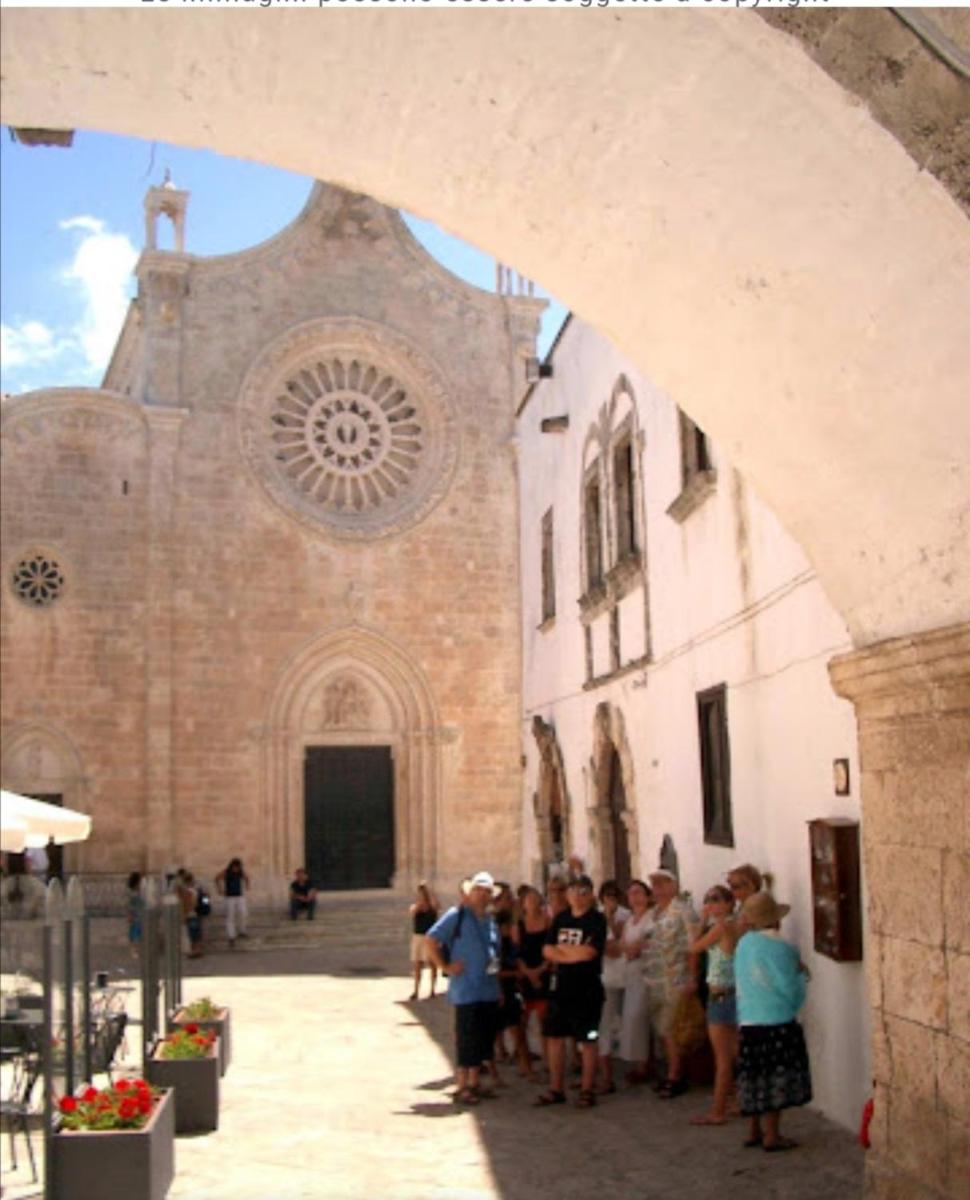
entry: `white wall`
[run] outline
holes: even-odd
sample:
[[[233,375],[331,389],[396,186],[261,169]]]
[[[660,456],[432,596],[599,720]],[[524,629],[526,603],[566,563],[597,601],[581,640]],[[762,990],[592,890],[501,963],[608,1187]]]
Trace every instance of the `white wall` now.
[[[665,511],[681,490],[677,407],[592,329],[573,318],[553,353],[554,376],[537,386],[518,420],[523,598],[524,872],[538,855],[533,799],[538,784],[539,758],[529,727],[535,713],[554,724],[564,760],[571,811],[572,848],[589,854],[590,761],[595,707],[606,700],[622,711],[632,759],[627,803],[635,806],[639,829],[633,864],[642,874],[656,866],[663,835],[671,834],[678,853],[683,886],[698,897],[731,866],[746,859],[773,873],[777,897],[793,906],[784,931],[797,942],[814,976],[803,1018],[809,1036],[818,1107],[847,1126],[855,1126],[869,1087],[867,1016],[863,964],[838,964],[813,953],[807,820],[830,815],[860,819],[855,724],[851,706],[831,691],[826,670],[827,659],[850,646],[848,631],[827,600],[804,555],[718,449],[711,447],[717,479],[713,494],[679,524]],[[584,446],[621,373],[627,375],[638,402],[652,656],[647,666],[623,673],[622,666],[643,652],[644,592],[640,587],[621,601],[621,670],[617,677],[586,691],[583,634],[577,601],[582,592],[580,523]],[[695,693],[720,683],[727,684],[734,848],[704,844]],[[541,516],[554,509],[557,616],[541,632]],[[608,668],[608,615],[594,621],[594,674]],[[849,758],[853,794],[834,797],[831,766],[834,758]],[[540,420],[569,413],[570,425],[566,434],[540,433]]]

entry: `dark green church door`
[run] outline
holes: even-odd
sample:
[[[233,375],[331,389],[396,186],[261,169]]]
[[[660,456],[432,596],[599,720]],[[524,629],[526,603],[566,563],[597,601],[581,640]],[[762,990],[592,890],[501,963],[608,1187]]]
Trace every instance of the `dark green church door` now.
[[[322,890],[345,890],[391,887],[394,869],[393,774],[390,748],[381,746],[308,747],[305,762],[305,865],[314,884]]]

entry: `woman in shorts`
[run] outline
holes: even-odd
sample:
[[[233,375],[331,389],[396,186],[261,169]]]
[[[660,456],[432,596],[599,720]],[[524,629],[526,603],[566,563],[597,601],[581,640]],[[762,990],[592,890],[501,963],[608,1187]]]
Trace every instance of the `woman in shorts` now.
[[[418,1000],[422,971],[426,964],[429,968],[431,977],[429,999],[435,996],[437,969],[427,953],[426,935],[437,919],[438,907],[436,900],[426,883],[422,881],[418,884],[415,901],[410,907],[411,926],[410,959],[413,970],[413,990],[408,1000]]]
[[[710,1111],[692,1118],[691,1123],[697,1125],[723,1125],[727,1118],[727,1107],[732,1086],[738,1043],[734,954],[740,932],[734,919],[734,900],[730,889],[723,885],[714,885],[705,893],[703,914],[706,927],[703,933],[691,943],[690,951],[695,954],[707,953],[707,1028],[715,1059],[715,1083]]]

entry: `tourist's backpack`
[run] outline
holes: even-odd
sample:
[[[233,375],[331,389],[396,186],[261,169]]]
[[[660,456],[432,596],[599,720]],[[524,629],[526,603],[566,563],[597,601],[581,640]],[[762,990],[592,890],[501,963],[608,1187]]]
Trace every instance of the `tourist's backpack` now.
[[[447,945],[441,944],[440,954],[445,964],[450,964],[452,948],[460,936],[464,917],[466,910],[463,904],[459,909],[457,920],[452,937]]]
[[[211,914],[211,898],[204,888],[197,886],[197,897],[195,909],[196,916],[200,917],[205,917]]]

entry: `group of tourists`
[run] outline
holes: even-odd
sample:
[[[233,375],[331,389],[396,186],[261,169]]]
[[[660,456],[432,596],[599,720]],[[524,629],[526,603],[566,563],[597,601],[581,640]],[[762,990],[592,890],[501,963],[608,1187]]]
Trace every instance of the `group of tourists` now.
[[[691,1119],[698,1126],[723,1125],[731,1115],[742,1114],[750,1120],[745,1145],[776,1152],[795,1145],[779,1131],[782,1110],[811,1100],[811,1080],[804,1038],[796,1016],[805,998],[808,973],[795,947],[780,938],[780,923],[790,908],[775,901],[758,869],[743,863],[705,891],[700,918],[672,872],[663,868],[622,888],[608,880],[597,891],[580,863],[573,862],[568,876],[550,878],[545,894],[524,883],[515,893],[484,870],[463,881],[457,903],[443,912],[427,884],[420,884],[412,908],[413,1001],[418,999],[424,967],[429,968],[433,997],[439,971],[448,978],[448,1001],[455,1007],[456,1104],[474,1105],[493,1093],[499,1078],[496,1063],[512,1055],[522,1076],[545,1084],[533,1104],[546,1108],[567,1104],[567,1071],[578,1073],[576,1107],[588,1108],[615,1091],[614,1058],[627,1063],[626,1083],[634,1087],[654,1078],[658,1097],[672,1101],[688,1090],[684,1027],[693,1018],[705,1022],[716,1068],[710,1110]]]
[[[188,958],[202,957],[204,950],[204,921],[212,912],[211,896],[188,868],[180,867],[166,875],[166,882],[178,899],[184,932],[184,942]],[[250,886],[250,880],[240,858],[235,857],[215,876],[215,885],[220,895],[224,897],[226,930],[230,948],[234,946],[237,938],[247,938],[248,912],[246,896]],[[141,940],[144,905],[142,890],[143,874],[136,870],[127,877],[126,900],[129,943],[135,948]]]

